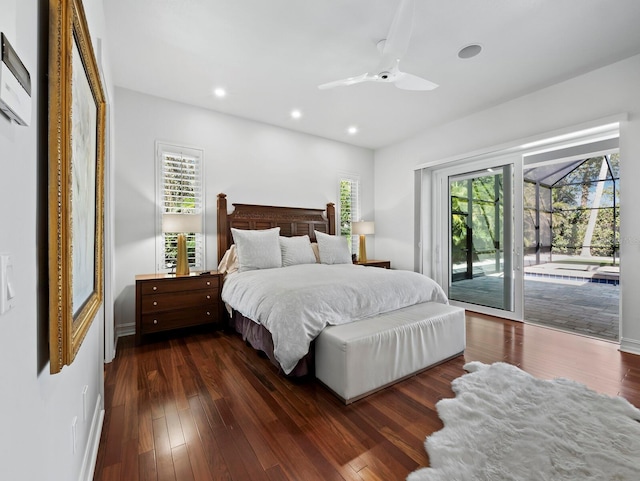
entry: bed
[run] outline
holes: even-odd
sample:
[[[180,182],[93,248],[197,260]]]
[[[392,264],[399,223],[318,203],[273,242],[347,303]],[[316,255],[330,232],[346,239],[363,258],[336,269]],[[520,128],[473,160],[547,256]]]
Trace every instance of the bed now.
[[[248,230],[267,229],[279,227],[281,235],[287,237],[308,235],[312,242],[316,241],[316,231],[335,236],[336,216],[334,203],[327,203],[325,209],[315,209],[234,203],[230,213],[226,195],[220,192],[217,199],[217,234],[218,264],[233,245],[233,238],[231,229],[244,229]],[[241,335],[244,340],[256,350],[265,354],[275,366],[280,367],[275,355],[271,333],[262,325],[244,316],[236,310],[227,307],[230,315],[229,326]],[[293,377],[305,376],[314,371],[314,356],[312,350],[287,374]]]
[[[222,297],[230,314],[230,325],[249,344],[266,355],[287,376],[301,376],[314,373],[315,364],[313,343],[326,326],[338,326],[357,321],[356,331],[367,331],[377,322],[390,322],[397,327],[397,313],[404,314],[403,309],[412,306],[436,303],[452,310],[442,289],[428,277],[410,271],[398,271],[353,265],[350,259],[329,257],[325,246],[327,242],[335,243],[343,239],[335,235],[336,218],[334,204],[327,204],[326,209],[309,209],[233,203],[233,209],[229,212],[226,195],[218,194],[218,256],[221,270],[226,271],[229,265],[229,258],[234,250],[234,235],[239,241],[244,236],[253,236],[285,238],[308,237],[308,242],[314,246],[314,260],[279,268],[251,268],[242,272],[231,271],[224,279]],[[446,358],[459,353],[460,342],[456,341],[456,346],[446,352]],[[290,240],[296,243],[308,243],[300,239]],[[246,249],[242,240],[237,247]],[[286,248],[281,244],[283,257]]]

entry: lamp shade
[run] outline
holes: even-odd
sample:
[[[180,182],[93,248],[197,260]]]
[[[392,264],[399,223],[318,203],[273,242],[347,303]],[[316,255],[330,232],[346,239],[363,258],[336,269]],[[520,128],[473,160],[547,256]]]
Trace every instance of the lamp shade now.
[[[352,223],[352,235],[371,235],[375,233],[374,226],[374,221],[360,221]]]
[[[163,214],[162,219],[162,233],[200,233],[202,230],[202,218],[201,214]]]

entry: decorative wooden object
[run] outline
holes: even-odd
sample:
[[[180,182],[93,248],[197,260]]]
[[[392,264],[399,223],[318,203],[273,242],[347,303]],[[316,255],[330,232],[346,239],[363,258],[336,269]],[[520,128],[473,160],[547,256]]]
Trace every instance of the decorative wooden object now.
[[[292,236],[309,235],[312,242],[316,241],[314,230],[335,236],[336,228],[335,205],[329,202],[326,207],[326,212],[321,209],[315,209],[244,204],[233,204],[234,209],[233,213],[228,213],[226,194],[218,193],[217,210],[218,261],[220,261],[229,247],[234,243],[231,233],[231,228],[242,229],[265,229],[280,227],[282,236]]]

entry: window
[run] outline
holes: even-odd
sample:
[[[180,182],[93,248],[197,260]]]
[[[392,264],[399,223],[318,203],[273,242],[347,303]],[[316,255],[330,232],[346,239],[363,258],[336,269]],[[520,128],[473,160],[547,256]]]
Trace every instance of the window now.
[[[352,222],[360,220],[359,180],[354,177],[345,177],[340,178],[340,226],[339,231],[340,235],[349,236],[351,239],[350,245],[352,254],[358,253],[358,236],[352,234]]]
[[[204,189],[202,180],[203,176],[203,151],[199,150],[161,143],[157,143],[156,150],[157,161],[158,203],[158,235],[159,241],[156,257],[159,271],[169,271],[175,266],[177,250],[177,237],[180,233],[185,234],[187,243],[187,254],[190,267],[196,269],[204,269],[205,262],[204,229]],[[200,216],[196,224],[201,224],[200,232],[163,232],[162,221],[164,214],[188,214],[193,225],[193,215]]]

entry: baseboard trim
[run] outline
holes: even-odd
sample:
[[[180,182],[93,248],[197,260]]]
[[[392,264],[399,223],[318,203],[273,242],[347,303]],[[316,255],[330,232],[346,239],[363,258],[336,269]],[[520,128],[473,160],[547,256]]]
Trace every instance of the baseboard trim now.
[[[620,342],[620,346],[619,350],[623,352],[640,355],[640,341],[635,340],[626,338],[622,338]]]
[[[116,336],[117,338],[135,335],[136,327],[135,321],[134,323],[121,324],[116,326]]]
[[[93,480],[97,459],[105,411],[102,407],[102,402],[101,395],[98,394],[88,441],[83,460],[81,472],[80,471],[79,481],[91,481]]]

